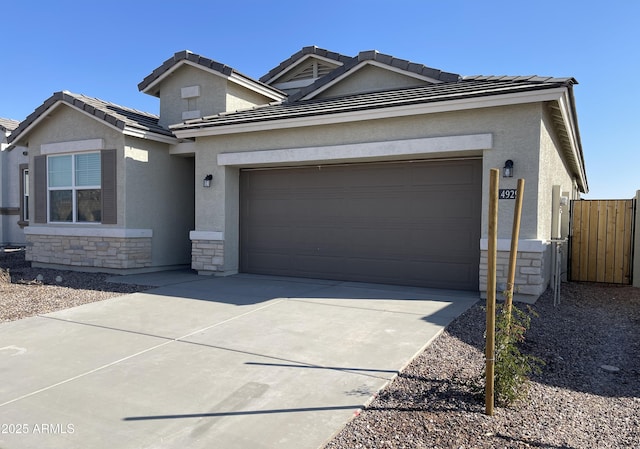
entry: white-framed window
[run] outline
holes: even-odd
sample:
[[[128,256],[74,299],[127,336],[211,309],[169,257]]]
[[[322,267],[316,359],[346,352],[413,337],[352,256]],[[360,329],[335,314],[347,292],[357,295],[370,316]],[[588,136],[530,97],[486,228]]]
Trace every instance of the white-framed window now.
[[[101,188],[101,158],[99,152],[47,156],[48,222],[83,223],[100,223],[102,215]]]

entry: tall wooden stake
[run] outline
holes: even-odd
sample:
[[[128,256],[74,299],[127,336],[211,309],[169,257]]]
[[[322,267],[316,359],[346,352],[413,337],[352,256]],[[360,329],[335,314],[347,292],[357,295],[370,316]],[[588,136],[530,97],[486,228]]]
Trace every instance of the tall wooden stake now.
[[[486,316],[487,325],[486,330],[486,371],[485,394],[485,415],[493,416],[494,400],[494,377],[495,355],[496,285],[497,234],[498,212],[498,191],[500,170],[491,168],[490,173],[489,200],[489,214],[488,219],[489,223],[488,234],[488,264],[487,287]]]
[[[515,276],[517,257],[519,234],[521,218],[522,204],[525,180],[523,179],[518,179],[517,187],[516,200],[514,211],[513,225],[508,273],[508,278],[505,295],[505,307],[509,324],[510,324],[512,309],[512,301],[514,288]]]

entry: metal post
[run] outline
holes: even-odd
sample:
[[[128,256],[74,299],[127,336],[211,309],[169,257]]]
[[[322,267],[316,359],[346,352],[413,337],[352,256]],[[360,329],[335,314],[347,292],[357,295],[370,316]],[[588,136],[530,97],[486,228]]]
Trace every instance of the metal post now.
[[[485,397],[485,415],[493,416],[494,400],[494,377],[495,355],[496,285],[497,240],[498,206],[498,187],[500,170],[491,168],[490,173],[489,200],[489,207],[488,250],[488,264],[487,287],[486,316],[486,374]]]

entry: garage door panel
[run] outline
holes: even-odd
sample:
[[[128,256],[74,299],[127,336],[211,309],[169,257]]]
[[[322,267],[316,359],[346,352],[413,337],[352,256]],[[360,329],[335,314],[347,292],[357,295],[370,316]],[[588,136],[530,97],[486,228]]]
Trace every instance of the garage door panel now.
[[[241,171],[241,270],[247,272],[323,278],[477,290],[478,286],[480,216],[481,160],[463,161],[399,163],[312,167],[278,170]]]

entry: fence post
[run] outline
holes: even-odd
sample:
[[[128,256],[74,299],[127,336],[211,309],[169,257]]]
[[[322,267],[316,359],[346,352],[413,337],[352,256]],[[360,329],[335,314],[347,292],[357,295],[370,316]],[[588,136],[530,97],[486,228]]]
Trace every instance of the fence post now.
[[[634,236],[633,258],[632,262],[633,266],[632,277],[633,275],[632,284],[635,287],[640,287],[640,232],[638,228],[640,221],[640,190],[637,190],[635,198],[635,209],[634,232],[635,238]]]

